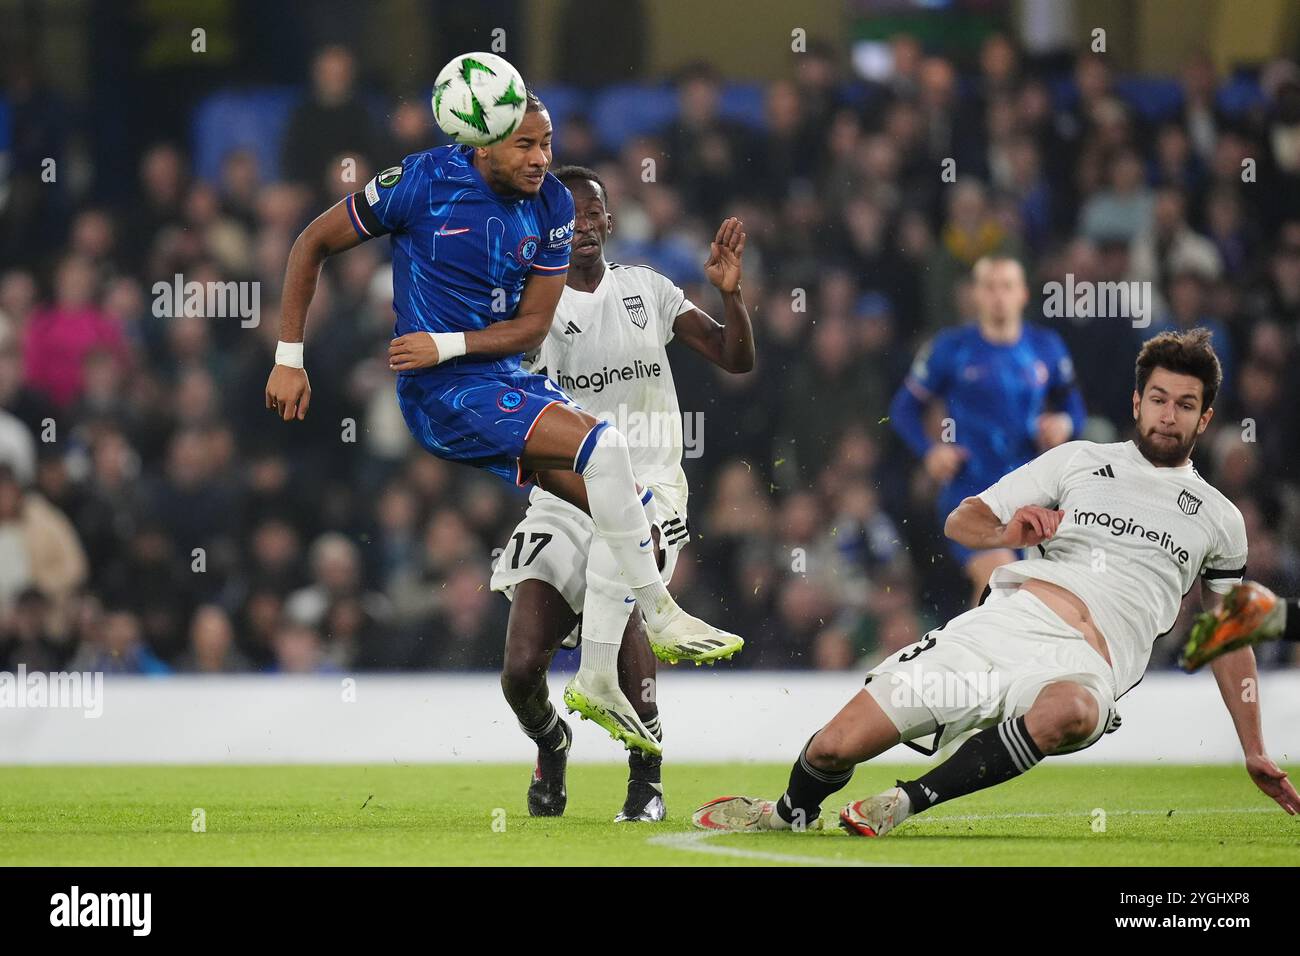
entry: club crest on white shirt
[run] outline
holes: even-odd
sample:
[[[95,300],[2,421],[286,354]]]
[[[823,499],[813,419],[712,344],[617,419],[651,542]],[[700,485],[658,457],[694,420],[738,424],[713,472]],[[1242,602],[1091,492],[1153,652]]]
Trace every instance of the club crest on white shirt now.
[[[1182,490],[1179,495],[1178,504],[1181,510],[1188,515],[1195,515],[1198,511],[1202,503],[1201,499],[1192,494],[1186,490]]]
[[[628,312],[631,321],[640,329],[645,329],[648,321],[648,313],[643,303],[642,297],[638,295],[624,298],[623,302]]]

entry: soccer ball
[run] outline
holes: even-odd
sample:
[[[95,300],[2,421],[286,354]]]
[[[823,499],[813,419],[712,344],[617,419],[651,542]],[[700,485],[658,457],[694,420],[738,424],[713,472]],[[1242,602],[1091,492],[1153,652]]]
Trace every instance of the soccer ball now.
[[[526,89],[522,77],[508,61],[492,53],[477,52],[462,54],[451,61],[438,73],[432,98],[433,114],[440,128],[459,143],[479,147],[492,145],[511,135],[523,121],[526,111]]]

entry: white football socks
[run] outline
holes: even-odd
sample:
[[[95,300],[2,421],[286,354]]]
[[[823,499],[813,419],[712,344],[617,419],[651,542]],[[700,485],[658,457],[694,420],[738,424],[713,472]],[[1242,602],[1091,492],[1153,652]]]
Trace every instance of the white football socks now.
[[[598,678],[602,684],[618,686],[617,660],[627,622],[635,606],[628,599],[628,589],[618,580],[619,570],[614,556],[605,539],[596,533],[592,537],[588,557],[583,611],[580,673],[587,677]]]
[[[650,526],[642,503],[635,491],[636,485],[625,438],[615,427],[603,424],[592,429],[575,459],[574,468],[585,480],[590,512],[596,528],[592,549],[595,554],[598,539],[606,545],[618,569],[617,578],[623,586],[630,589],[649,627],[658,631],[680,611],[661,580],[655,556]],[[588,580],[590,589],[592,564],[589,557]]]

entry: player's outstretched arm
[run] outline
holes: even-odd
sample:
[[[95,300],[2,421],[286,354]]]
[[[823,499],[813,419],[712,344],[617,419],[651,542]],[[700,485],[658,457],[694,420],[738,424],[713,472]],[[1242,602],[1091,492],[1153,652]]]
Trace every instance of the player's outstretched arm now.
[[[740,290],[743,252],[746,238],[741,221],[731,216],[722,223],[711,246],[709,258],[704,267],[706,276],[723,297],[724,321],[721,325],[708,314],[697,308],[686,311],[676,317],[673,324],[674,335],[714,364],[730,373],[744,373],[752,370],[755,362],[755,349],[752,323]]]
[[[548,332],[565,285],[565,275],[552,276],[533,273],[527,278],[514,316],[492,324],[483,329],[461,333],[438,333],[439,337],[463,336],[463,352],[457,349],[454,355],[441,355],[437,339],[429,332],[408,333],[391,340],[389,352],[390,368],[398,372],[435,366],[445,359],[465,354],[487,357],[501,357],[532,352],[541,345]]]
[[[1006,524],[1002,524],[987,503],[978,497],[967,497],[949,514],[944,527],[945,535],[955,542],[972,549],[1008,548],[1015,549],[1034,546],[1054,535],[1063,516],[1061,511],[1035,505],[1029,505],[1018,508]]]
[[[1253,648],[1243,647],[1216,658],[1210,665],[1226,707],[1232,719],[1245,756],[1246,768],[1255,785],[1291,815],[1300,814],[1300,795],[1286,773],[1267,755],[1264,746],[1259,709],[1258,676]],[[1206,610],[1215,610],[1223,596],[1206,591]]]
[[[279,337],[281,345],[277,350],[276,363],[268,380],[265,395],[266,407],[273,409],[286,421],[305,418],[310,400],[310,384],[302,362],[302,348],[307,312],[313,298],[322,264],[327,257],[358,245],[364,240],[354,229],[343,199],[311,222],[296,239],[289,254],[282,297]]]

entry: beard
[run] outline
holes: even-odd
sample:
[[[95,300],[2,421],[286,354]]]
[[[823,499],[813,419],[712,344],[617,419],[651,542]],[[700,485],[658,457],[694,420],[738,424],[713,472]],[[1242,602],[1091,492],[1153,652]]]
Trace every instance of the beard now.
[[[1153,437],[1153,432],[1146,430],[1139,424],[1135,429],[1134,441],[1142,455],[1156,467],[1171,467],[1181,465],[1189,458],[1197,437],[1194,431],[1188,438],[1172,442],[1164,438]]]

